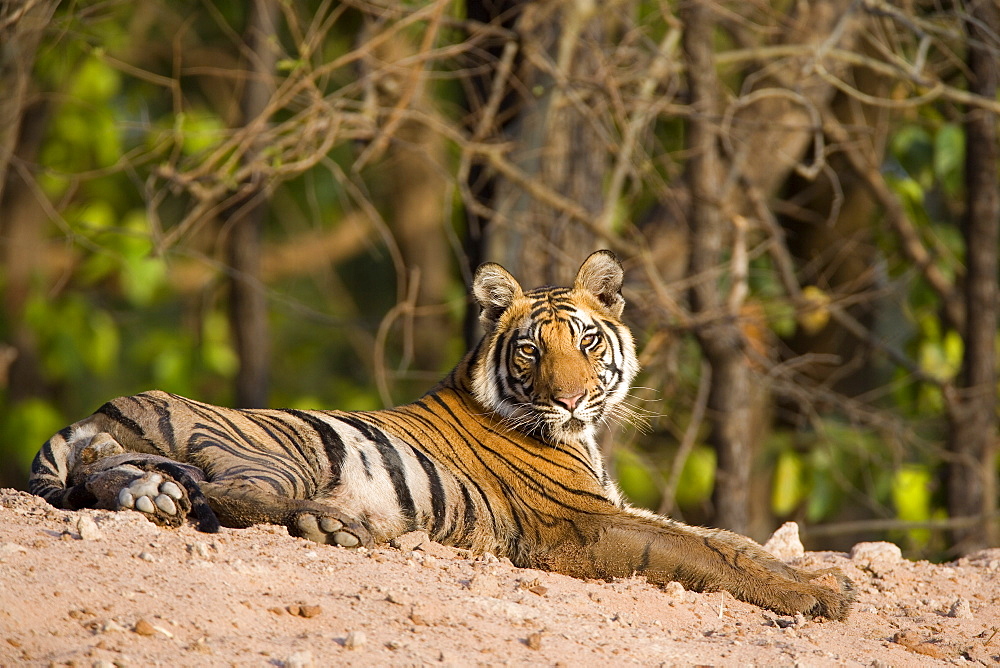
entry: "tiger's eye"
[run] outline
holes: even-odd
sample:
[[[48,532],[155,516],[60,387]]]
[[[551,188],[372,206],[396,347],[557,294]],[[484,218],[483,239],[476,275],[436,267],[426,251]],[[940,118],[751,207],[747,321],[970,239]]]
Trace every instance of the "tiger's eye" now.
[[[590,333],[582,337],[580,341],[580,348],[588,348],[595,344],[597,340],[597,334]]]
[[[537,348],[532,344],[528,343],[524,343],[519,345],[518,350],[521,354],[529,357],[534,356],[537,352]]]

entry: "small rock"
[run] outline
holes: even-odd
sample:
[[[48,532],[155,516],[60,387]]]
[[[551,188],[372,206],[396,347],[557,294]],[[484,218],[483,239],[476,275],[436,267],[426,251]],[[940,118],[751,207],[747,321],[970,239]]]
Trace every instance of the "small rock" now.
[[[525,642],[528,648],[536,651],[541,649],[542,639],[542,632],[534,632],[528,635]]]
[[[790,561],[804,556],[805,550],[800,538],[798,525],[794,522],[786,522],[775,531],[762,547],[777,558],[783,561]]]
[[[429,626],[428,621],[422,612],[414,608],[411,612],[409,618],[412,623],[416,626]]]
[[[137,634],[145,636],[152,636],[156,634],[157,630],[150,622],[145,619],[139,619],[135,624],[133,630]]]
[[[147,551],[143,551],[137,555],[139,559],[148,562],[152,562],[156,559],[152,554]]]
[[[404,594],[394,591],[389,591],[386,596],[386,600],[391,603],[398,605],[409,605],[411,602],[410,598]]]
[[[285,660],[284,664],[285,668],[313,668],[315,665],[312,653],[308,651],[300,651],[294,653]]]
[[[410,552],[418,548],[430,540],[428,534],[423,531],[412,531],[392,539],[390,545],[403,552]]]
[[[683,602],[685,598],[685,590],[682,584],[676,581],[672,581],[663,586],[663,592],[671,599],[676,602]]]
[[[192,556],[207,560],[210,556],[209,548],[207,544],[199,541],[187,546],[187,550]]]
[[[633,626],[633,622],[632,618],[628,615],[622,612],[616,612],[610,619],[609,621],[616,622],[624,627],[629,627]]]
[[[102,539],[103,535],[93,518],[88,515],[80,515],[77,521],[76,527],[81,539],[87,541],[94,541]]]
[[[938,659],[946,659],[946,652],[936,643],[930,638],[921,638],[918,633],[908,630],[896,632],[892,639],[894,642],[901,645],[911,652],[922,655]]]
[[[344,642],[344,646],[346,649],[353,650],[363,647],[367,642],[367,636],[363,631],[356,630],[348,632]]]
[[[97,630],[102,633],[108,633],[122,631],[126,629],[113,620],[107,620],[101,624],[97,625]]]
[[[285,606],[285,611],[294,617],[315,617],[323,612],[323,608],[317,605],[307,605],[303,603],[292,603],[294,604]],[[281,615],[281,608],[271,608],[271,612]]]
[[[866,542],[855,544],[851,551],[851,559],[870,563],[885,562],[896,562],[902,559],[901,549],[896,545],[892,543],[879,541],[881,542]]]
[[[952,604],[947,614],[948,617],[964,619],[970,619],[974,617],[969,601],[960,596]]]
[[[27,553],[28,549],[23,546],[13,542],[5,542],[0,545],[0,558],[6,555],[13,555],[21,553]]]
[[[310,618],[315,617],[321,614],[322,610],[321,605],[300,605],[299,608],[299,616],[306,618]]]

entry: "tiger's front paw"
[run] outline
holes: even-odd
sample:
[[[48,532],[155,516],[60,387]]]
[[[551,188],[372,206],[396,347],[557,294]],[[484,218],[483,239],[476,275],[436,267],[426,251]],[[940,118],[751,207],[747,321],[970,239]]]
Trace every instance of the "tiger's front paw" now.
[[[170,526],[179,526],[192,508],[184,489],[174,481],[156,472],[148,472],[123,487],[118,493],[117,502],[118,509],[131,509],[141,512],[149,519],[158,524]]]
[[[358,523],[337,517],[334,513],[324,510],[310,509],[299,512],[294,519],[293,533],[309,540],[319,543],[341,546],[347,548],[370,547],[373,543],[370,533]]]

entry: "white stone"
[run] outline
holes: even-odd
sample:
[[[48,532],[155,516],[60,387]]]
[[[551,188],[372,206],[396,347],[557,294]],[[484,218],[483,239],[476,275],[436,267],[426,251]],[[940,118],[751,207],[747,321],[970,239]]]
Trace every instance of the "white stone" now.
[[[763,546],[765,550],[782,561],[790,561],[804,556],[805,550],[800,538],[798,525],[794,522],[786,522],[773,533]]]
[[[896,562],[902,559],[901,549],[895,544],[887,542],[863,542],[855,545],[851,551],[851,559],[870,563],[887,562]]]

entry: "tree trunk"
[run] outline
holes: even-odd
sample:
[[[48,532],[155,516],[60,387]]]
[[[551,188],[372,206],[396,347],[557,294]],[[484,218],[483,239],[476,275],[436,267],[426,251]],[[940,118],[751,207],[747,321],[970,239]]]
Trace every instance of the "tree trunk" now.
[[[744,355],[744,339],[738,322],[739,302],[732,299],[726,304],[721,299],[719,282],[714,278],[723,261],[723,253],[731,235],[720,207],[717,135],[713,125],[718,117],[718,85],[712,51],[713,37],[713,20],[705,0],[685,0],[679,6],[679,17],[684,27],[682,42],[692,114],[688,124],[687,146],[689,154],[685,176],[691,195],[688,215],[691,245],[688,270],[692,283],[690,294],[691,307],[696,319],[704,323],[696,329],[696,336],[713,373],[707,405],[707,416],[711,426],[710,441],[717,454],[717,468],[713,497],[715,525],[745,534],[749,526],[751,453],[750,370]],[[739,279],[734,276],[734,290]]]
[[[14,1],[0,4],[0,173],[0,265],[2,269],[2,307],[8,338],[0,347],[0,388],[5,389],[7,401],[12,404],[29,397],[44,396],[48,390],[39,357],[36,333],[23,320],[24,310],[34,284],[46,266],[45,247],[46,228],[38,222],[45,219],[44,207],[30,181],[33,176],[11,166],[18,161],[25,167],[35,163],[49,119],[49,104],[32,98],[31,76],[39,43],[59,2]]]
[[[239,364],[235,390],[235,402],[238,407],[265,407],[268,399],[270,360],[266,294],[261,272],[263,226],[267,212],[267,185],[262,183],[245,184],[246,191],[235,198],[237,203],[228,209],[227,224],[229,228],[228,250],[231,270],[230,293],[230,316]],[[243,123],[247,125],[257,122],[267,105],[273,91],[272,81],[277,53],[270,40],[275,39],[278,6],[274,0],[255,0],[251,9],[245,41],[249,60],[247,64],[248,79],[244,82],[240,105]],[[257,160],[259,147],[252,147],[246,154],[246,161]]]
[[[0,5],[0,88],[4,92],[0,99],[0,200],[2,200],[9,167],[17,145],[25,109],[29,106],[29,85],[39,43],[45,29],[49,25],[58,1],[34,2],[27,0],[13,0]]]
[[[949,401],[949,449],[952,455],[948,478],[948,504],[951,517],[978,517],[972,526],[956,530],[953,537],[958,551],[964,553],[998,545],[997,510],[997,391],[996,352],[998,305],[998,244],[1000,240],[1000,196],[997,189],[998,180],[997,117],[993,112],[976,108],[967,110],[965,123],[966,141],[966,210],[963,230],[966,250],[964,352],[960,386]],[[1000,10],[992,0],[979,0],[971,4],[965,25],[968,36],[968,63],[972,78],[970,91],[989,100],[996,99],[998,82],[997,37],[1000,32]]]
[[[522,56],[517,72],[518,84],[504,100],[498,116],[515,118],[506,126],[506,138],[512,141],[510,160],[530,179],[574,202],[597,218],[604,204],[603,183],[608,161],[608,150],[594,126],[594,118],[601,118],[604,99],[599,93],[591,93],[589,83],[597,77],[600,53],[606,47],[608,13],[587,3],[570,0],[542,3],[507,3],[519,12],[515,27]],[[486,231],[487,258],[501,262],[527,285],[557,284],[569,279],[583,258],[600,245],[596,234],[568,213],[533,196],[521,185],[499,178],[493,204],[495,211]]]

